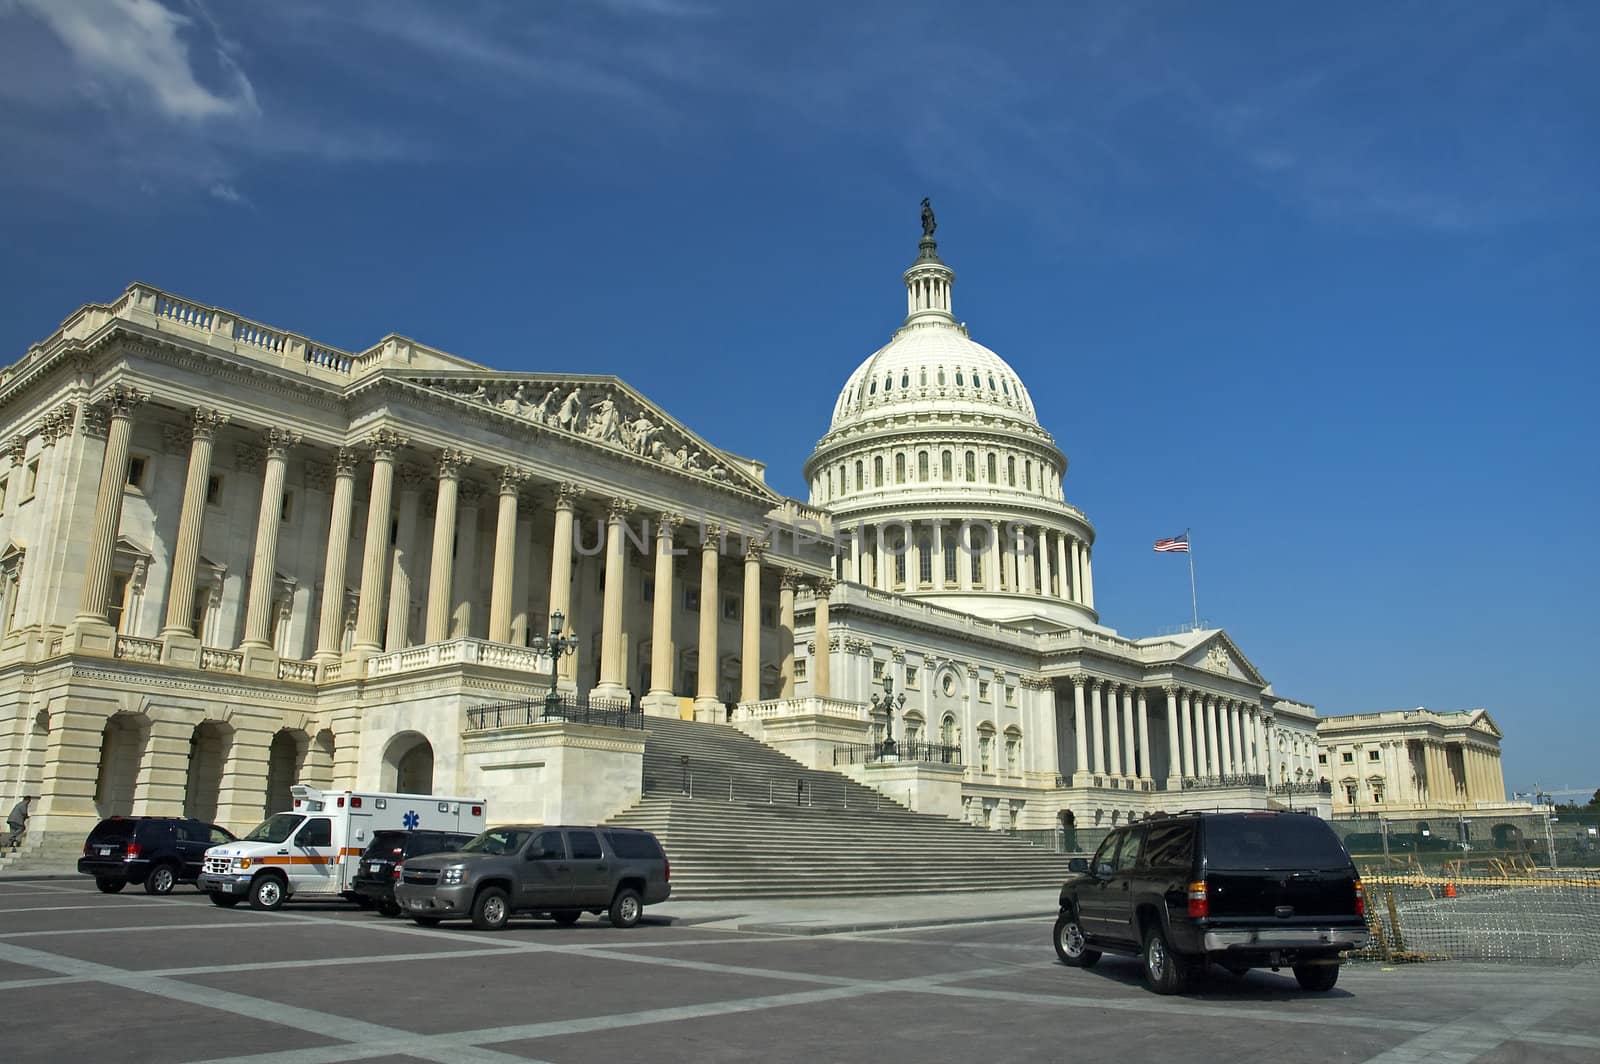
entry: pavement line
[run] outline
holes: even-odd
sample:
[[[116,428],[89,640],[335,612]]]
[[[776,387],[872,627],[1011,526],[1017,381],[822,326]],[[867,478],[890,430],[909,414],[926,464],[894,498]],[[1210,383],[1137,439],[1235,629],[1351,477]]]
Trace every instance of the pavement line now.
[[[1527,1028],[1576,1003],[1569,997],[1523,999],[1516,1002],[1498,1002],[1504,1010],[1494,1020],[1466,1025],[1440,1024],[1432,1030],[1368,1058],[1367,1064],[1465,1064],[1511,1040],[1544,1041],[1537,1031],[1524,1038]],[[1590,1040],[1600,1047],[1600,1038]]]
[[[7,940],[53,936],[76,936],[128,932],[206,931],[224,929],[272,929],[276,923],[270,919],[248,923],[237,924],[229,923],[147,925],[118,926],[99,928],[83,928],[10,932],[0,933],[0,940]]]
[[[103,905],[65,905],[61,906],[44,906],[9,908],[0,908],[0,917],[14,913],[65,911],[95,909],[104,909]],[[155,901],[149,902],[130,900],[120,903],[124,905],[136,905],[145,906],[160,905],[165,903]]]

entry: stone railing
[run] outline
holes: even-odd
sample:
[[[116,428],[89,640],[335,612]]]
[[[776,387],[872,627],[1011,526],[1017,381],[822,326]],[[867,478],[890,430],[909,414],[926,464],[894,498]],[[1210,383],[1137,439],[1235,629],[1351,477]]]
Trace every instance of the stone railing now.
[[[356,356],[297,334],[272,328],[220,309],[191,302],[144,285],[133,285],[122,298],[101,312],[100,317],[150,321],[160,328],[179,327],[208,335],[214,341],[250,349],[280,362],[286,367],[293,366],[344,377],[352,376],[356,363]]]
[[[321,679],[325,682],[337,681],[343,678],[344,670],[344,665],[342,661],[334,660],[322,666]]]
[[[162,658],[164,646],[162,640],[129,636],[117,634],[114,653],[116,658],[147,663],[159,663]]]
[[[279,659],[277,674],[280,680],[305,683],[315,683],[317,676],[317,667],[314,662],[294,659]]]
[[[1285,782],[1272,785],[1270,789],[1272,794],[1281,796],[1298,795],[1322,795],[1327,796],[1332,794],[1332,786],[1328,780],[1304,782]]]
[[[201,669],[235,673],[243,673],[244,654],[240,652],[208,647],[200,648],[199,663]]]
[[[477,665],[530,673],[550,673],[549,655],[533,649],[472,638],[465,638],[446,642],[432,643],[374,656],[367,660],[367,678],[374,679],[449,665]],[[329,678],[325,669],[324,678]]]
[[[1266,779],[1264,775],[1245,773],[1182,778],[1180,786],[1183,791],[1190,791],[1239,788],[1266,788]]]
[[[738,704],[734,711],[733,720],[769,720],[808,715],[836,717],[856,721],[870,720],[870,711],[867,705],[835,698],[797,697]]]

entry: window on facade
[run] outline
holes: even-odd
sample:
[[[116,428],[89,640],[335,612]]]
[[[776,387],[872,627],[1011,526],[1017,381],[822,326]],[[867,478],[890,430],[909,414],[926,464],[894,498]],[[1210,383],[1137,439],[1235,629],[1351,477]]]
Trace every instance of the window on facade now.
[[[862,461],[858,460],[855,464],[855,489],[858,491],[863,490],[865,486],[864,479],[864,465]]]
[[[980,772],[987,773],[991,771],[991,755],[993,743],[993,733],[986,729],[981,729],[979,736],[979,748]]]
[[[906,480],[906,455],[898,452],[895,456],[895,482],[902,485]]]
[[[1318,757],[1318,761],[1319,765],[1326,765],[1328,762],[1327,755],[1324,753],[1319,753]]]
[[[1007,475],[1008,485],[1012,487],[1016,487],[1017,481],[1015,456],[1008,456],[1007,461]]]
[[[1008,774],[1016,774],[1018,767],[1019,739],[1014,735],[1008,733],[1005,743],[1006,764]]]
[[[960,551],[953,545],[947,543],[943,556],[943,577],[946,582],[952,584],[958,580],[958,568]]]
[[[206,504],[213,506],[221,506],[222,500],[223,476],[215,474],[208,476],[206,488]]]
[[[838,491],[842,496],[848,488],[847,469],[846,465],[841,464],[838,469]]]
[[[886,392],[893,388],[893,379],[892,374],[886,375],[884,384],[884,388]]]
[[[986,455],[986,466],[987,482],[992,484],[997,482],[997,462],[996,457],[993,453]]]
[[[927,387],[927,375],[925,367],[919,370],[919,387]]]
[[[930,465],[928,452],[924,451],[919,451],[917,461],[918,469],[918,482],[925,482],[929,480]]]
[[[877,391],[878,387],[877,382],[874,380],[869,387],[869,395],[875,395]]]
[[[932,572],[933,554],[931,541],[925,535],[918,540],[919,583],[923,585],[932,585]]]
[[[920,683],[919,676],[920,674],[918,669],[914,667],[907,667],[905,674],[905,685],[907,690],[918,690]]]
[[[1017,702],[1017,693],[1018,689],[1015,685],[1005,685],[1005,698],[1006,704],[1014,706]]]
[[[880,681],[883,675],[885,667],[885,663],[882,659],[873,661],[872,668],[872,677],[875,682]]]
[[[981,585],[983,581],[983,555],[975,549],[970,555],[970,578],[974,585]]]
[[[988,382],[989,390],[992,392],[997,390],[995,379],[991,373],[988,378]]]
[[[1007,379],[1003,378],[1001,380],[1002,393],[1009,396],[1010,392],[1009,385]]]
[[[989,701],[990,697],[990,683],[986,680],[980,680],[978,684],[978,696],[980,701]]]
[[[1351,805],[1355,805],[1357,800],[1357,785],[1353,783],[1344,785],[1344,791],[1347,803]]]
[[[937,384],[942,388],[946,383],[945,370],[941,366],[937,372]]]
[[[894,580],[897,587],[904,587],[906,580],[907,564],[906,551],[902,549],[894,555]]]
[[[964,387],[964,380],[963,373],[958,369],[955,373],[955,383],[957,387]]]
[[[875,456],[873,460],[874,470],[874,487],[882,487],[884,484],[884,465],[882,456]]]
[[[903,372],[900,383],[901,388],[904,389],[909,388],[910,384],[909,372]]]
[[[1381,784],[1372,784],[1372,799],[1374,803],[1381,803],[1383,800],[1383,788]]]
[[[205,623],[210,611],[211,591],[210,586],[199,586],[196,590],[191,611],[191,623],[190,628],[195,637],[203,641],[205,637]]]
[[[137,455],[129,457],[127,481],[128,486],[141,490],[145,488],[147,475],[149,467],[149,459],[144,456]]]
[[[976,459],[975,452],[971,451],[967,451],[964,456],[964,466],[965,480],[970,483],[976,481]]]
[[[131,634],[124,626],[124,621],[132,618],[124,618],[128,588],[131,577],[125,574],[119,574],[114,577],[108,604],[108,624],[119,634]]]
[[[949,450],[942,452],[941,459],[941,479],[949,483],[953,478],[953,454]]]
[[[21,490],[18,502],[26,502],[33,498],[36,490],[38,473],[38,461],[34,460],[26,464],[23,469]]]
[[[1368,753],[1368,758],[1370,762],[1378,762],[1381,758],[1381,752],[1378,750],[1370,750]]]
[[[291,491],[284,494],[280,505],[280,521],[286,523],[292,520],[294,511],[295,497],[295,493]]]
[[[1346,751],[1342,753],[1341,757],[1342,763],[1349,764],[1354,762],[1354,753]]]
[[[724,595],[722,605],[722,615],[724,620],[738,620],[740,615],[739,602],[738,596],[734,595]]]
[[[953,747],[956,743],[956,723],[954,717],[949,714],[942,718],[940,726],[940,741],[942,745]]]
[[[1024,485],[1025,489],[1031,491],[1033,486],[1032,481],[1033,480],[1032,473],[1033,472],[1031,460],[1024,462]]]
[[[776,608],[770,605],[764,605],[761,610],[760,620],[762,625],[769,628],[776,627]]]
[[[686,588],[684,594],[684,608],[686,612],[698,614],[700,610],[701,598],[699,588]]]

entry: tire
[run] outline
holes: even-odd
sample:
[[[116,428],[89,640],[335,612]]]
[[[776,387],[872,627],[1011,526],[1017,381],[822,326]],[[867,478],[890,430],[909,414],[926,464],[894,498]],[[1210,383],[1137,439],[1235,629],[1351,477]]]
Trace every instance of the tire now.
[[[642,900],[638,892],[632,888],[621,888],[615,895],[608,911],[610,921],[613,926],[619,928],[631,928],[637,925],[642,917],[643,907]]]
[[[382,917],[393,918],[398,917],[401,913],[401,908],[397,903],[391,900],[382,900],[377,903],[376,910]]]
[[[178,870],[175,865],[163,862],[156,865],[149,869],[144,880],[143,887],[146,893],[153,895],[166,895],[172,893],[178,881]]]
[[[419,926],[426,928],[435,928],[440,924],[441,919],[437,917],[419,916],[412,916],[413,922]]]
[[[1102,955],[1100,951],[1087,948],[1086,939],[1075,913],[1063,912],[1055,922],[1054,941],[1056,953],[1063,964],[1074,967],[1087,968],[1094,966],[1100,959]]]
[[[1157,924],[1146,930],[1141,956],[1146,981],[1151,990],[1158,994],[1167,995],[1179,993],[1186,983],[1187,965],[1170,947],[1162,928]]]
[[[112,894],[122,891],[126,885],[126,881],[124,880],[107,877],[97,877],[95,881],[98,890],[103,893]]]
[[[509,900],[505,891],[497,887],[489,887],[480,891],[474,900],[471,917],[474,928],[483,931],[498,931],[504,929],[509,920],[510,914]]]
[[[1337,982],[1340,966],[1336,961],[1297,964],[1293,966],[1293,973],[1301,989],[1310,992],[1325,992],[1333,989]]]
[[[252,882],[248,897],[251,908],[260,911],[276,911],[281,908],[287,895],[286,883],[276,875],[262,875],[256,877]]]
[[[210,893],[209,896],[212,903],[219,907],[228,908],[232,908],[238,905],[243,899],[237,895],[216,893]]]
[[[581,910],[561,910],[550,913],[555,923],[562,926],[571,926],[577,923],[581,915]]]

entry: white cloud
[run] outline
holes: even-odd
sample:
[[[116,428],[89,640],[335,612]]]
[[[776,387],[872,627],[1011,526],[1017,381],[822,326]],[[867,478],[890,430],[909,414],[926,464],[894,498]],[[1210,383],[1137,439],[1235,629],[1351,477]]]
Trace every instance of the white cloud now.
[[[236,205],[248,205],[248,199],[231,184],[227,182],[218,181],[212,184],[208,192],[214,198],[226,203]]]
[[[185,35],[195,21],[153,0],[18,0],[21,6],[51,29],[85,73],[145,95],[160,114],[169,119],[183,121],[245,117],[260,114],[252,84],[214,33],[205,45],[206,57],[216,65],[215,88],[203,84]]]

